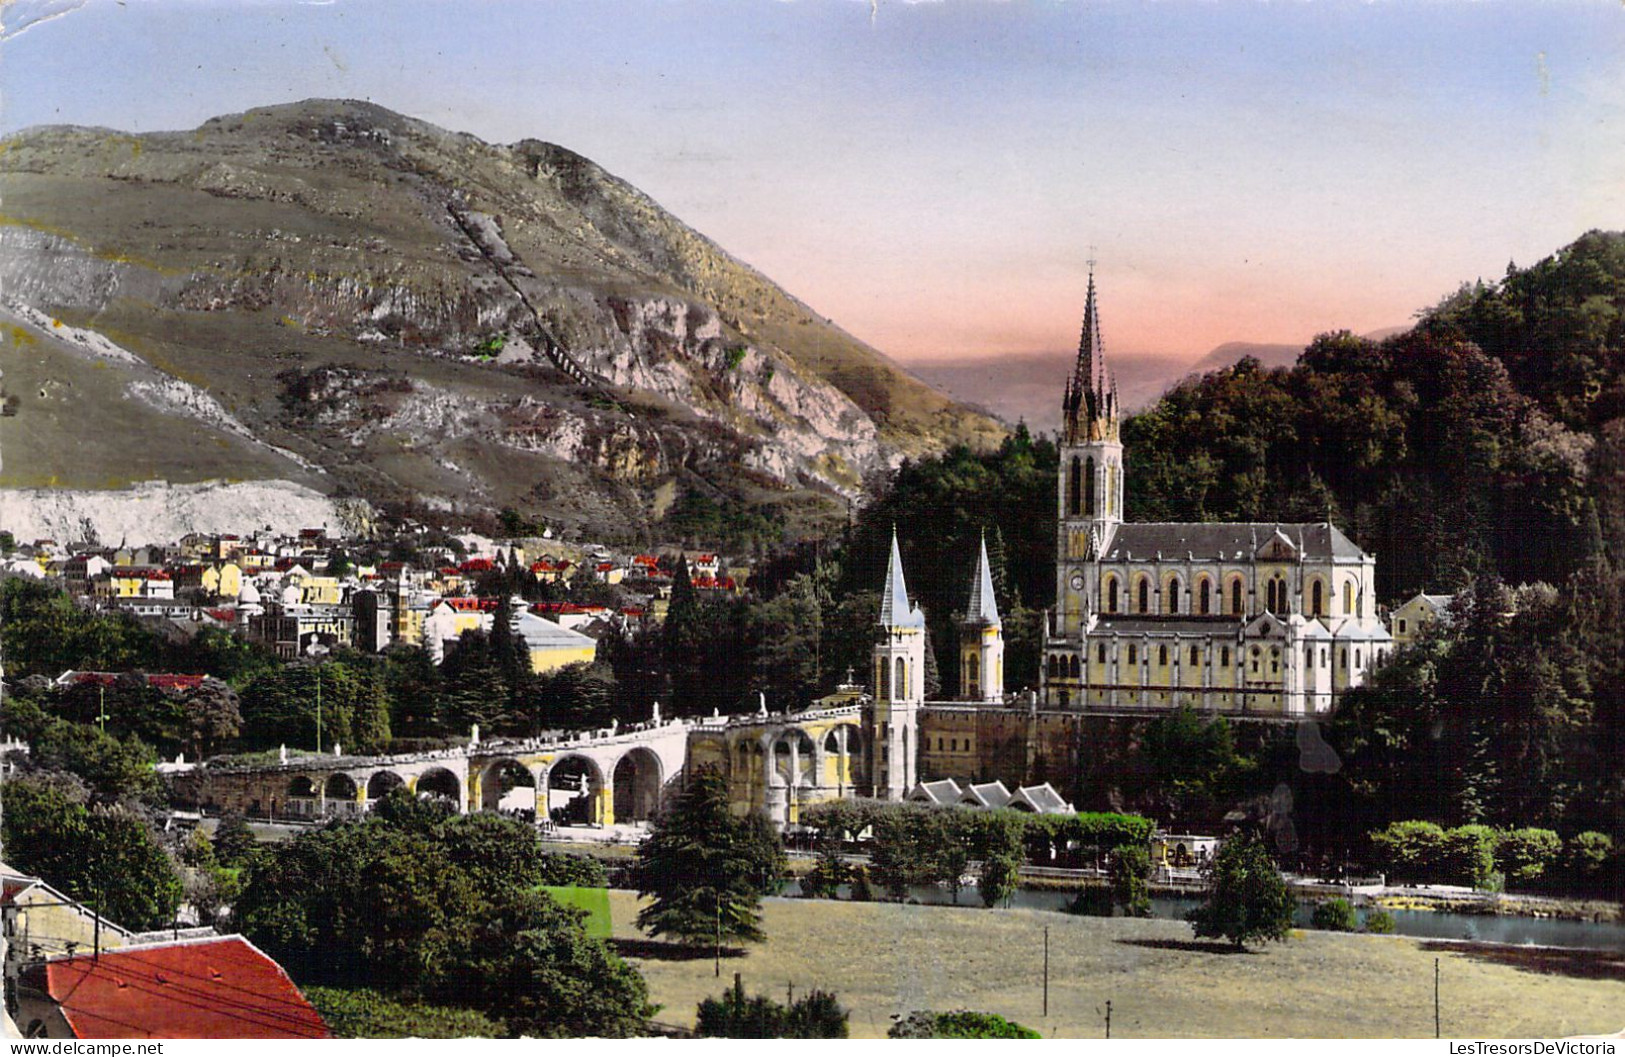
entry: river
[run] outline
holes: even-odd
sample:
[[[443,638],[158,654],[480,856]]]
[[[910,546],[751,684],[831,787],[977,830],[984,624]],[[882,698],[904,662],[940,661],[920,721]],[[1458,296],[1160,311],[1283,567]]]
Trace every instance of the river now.
[[[1615,922],[1603,923],[1520,916],[1474,915],[1451,911],[1409,910],[1389,910],[1397,934],[1429,939],[1464,940],[1510,944],[1625,951],[1625,924]],[[1010,902],[1013,907],[1060,912],[1074,897],[1074,893],[1028,889],[1017,889]],[[1159,896],[1151,898],[1153,917],[1182,919],[1186,911],[1202,903],[1201,898]],[[913,886],[908,898],[923,905],[948,905],[954,901],[949,890],[933,886]],[[979,894],[974,884],[960,889],[958,904],[975,908],[981,905]],[[1299,903],[1295,924],[1308,929],[1313,903]],[[782,894],[793,897],[800,894],[798,882],[789,882]],[[1356,909],[1362,924],[1366,913],[1365,907]]]

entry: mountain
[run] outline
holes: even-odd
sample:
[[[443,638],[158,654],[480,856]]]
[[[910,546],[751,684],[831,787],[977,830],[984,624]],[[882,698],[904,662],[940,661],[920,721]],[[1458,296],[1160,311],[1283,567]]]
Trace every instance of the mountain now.
[[[133,135],[78,127],[33,128],[0,142],[0,370],[4,371],[0,488],[112,489],[143,480],[281,480],[328,495],[468,512],[513,508],[526,516],[616,535],[692,500],[753,512],[781,527],[842,512],[870,474],[953,443],[993,444],[1003,428],[906,373],[585,157],[536,139],[495,146],[363,102],[313,100],[212,119],[193,131]]]
[[[1024,420],[1035,432],[1059,429],[1061,394],[1077,355],[1071,351],[1010,354],[994,357],[911,361],[910,367],[919,377],[966,402],[982,408],[1009,424]],[[1122,406],[1130,414],[1153,405],[1169,388],[1186,378],[1228,368],[1249,355],[1268,368],[1293,366],[1304,349],[1302,345],[1238,342],[1221,344],[1194,362],[1180,355],[1111,356],[1110,365],[1117,380]],[[1378,341],[1409,329],[1391,328],[1364,335],[1367,340]]]
[[[1305,347],[1300,344],[1281,344],[1246,342],[1238,342],[1220,344],[1185,370],[1185,374],[1204,374],[1229,367],[1249,356],[1257,359],[1264,368],[1292,367]]]
[[[984,358],[910,361],[909,367],[922,378],[960,399],[984,408],[1009,424],[1024,421],[1035,431],[1053,431],[1059,427],[1062,392],[1075,363],[1076,352],[1013,353]],[[1154,402],[1165,388],[1184,374],[1184,358],[1163,356],[1113,357],[1109,362],[1116,377],[1124,407],[1132,412]]]

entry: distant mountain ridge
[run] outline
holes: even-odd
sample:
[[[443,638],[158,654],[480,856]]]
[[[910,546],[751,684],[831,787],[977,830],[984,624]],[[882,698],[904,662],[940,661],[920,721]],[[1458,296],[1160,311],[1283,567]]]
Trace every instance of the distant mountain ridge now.
[[[475,511],[509,507],[561,523],[624,529],[659,516],[686,493],[763,508],[780,519],[836,513],[877,470],[954,443],[995,444],[1003,427],[924,384],[695,232],[635,188],[570,150],[532,139],[499,147],[361,102],[312,100],[212,119],[193,131],[132,135],[71,127],[32,129],[7,138],[0,153],[0,361],[10,411],[0,421],[0,487],[110,488],[141,480],[284,479],[331,494]]]
[[[910,361],[909,366],[923,379],[1009,423],[1026,422],[1034,431],[1053,431],[1059,427],[1061,394],[1076,357],[1075,351],[1008,354],[984,358]],[[1224,369],[1251,355],[1266,368],[1293,366],[1304,349],[1300,344],[1224,342],[1193,362],[1180,355],[1107,356],[1117,380],[1123,409],[1132,413],[1153,405],[1168,389],[1187,377]],[[1365,336],[1375,340],[1408,328],[1392,328]]]

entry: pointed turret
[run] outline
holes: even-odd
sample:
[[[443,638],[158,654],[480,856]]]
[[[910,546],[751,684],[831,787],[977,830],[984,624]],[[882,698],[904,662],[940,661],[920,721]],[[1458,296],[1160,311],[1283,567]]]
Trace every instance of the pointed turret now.
[[[963,619],[966,624],[1000,628],[1002,624],[998,611],[984,535],[981,542],[977,568],[973,575],[969,599]]]
[[[1063,404],[1063,419],[1068,443],[1116,439],[1118,414],[1116,382],[1106,365],[1101,334],[1093,270],[1091,265],[1078,352],[1073,374],[1067,384]]]
[[[924,626],[923,612],[910,605],[905,582],[897,536],[894,529],[888,566],[878,622],[882,627],[903,627],[918,628]]]

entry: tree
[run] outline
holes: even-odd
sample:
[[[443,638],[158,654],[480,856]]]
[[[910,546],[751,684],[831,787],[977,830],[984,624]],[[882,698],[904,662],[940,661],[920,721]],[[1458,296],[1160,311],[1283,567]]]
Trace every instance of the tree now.
[[[985,906],[991,908],[1006,902],[1017,886],[1019,863],[1016,857],[1006,853],[991,856],[984,860],[979,885],[980,895]]]
[[[182,698],[188,730],[188,748],[195,759],[203,759],[221,750],[238,737],[242,722],[237,693],[226,683],[210,677]]]
[[[765,937],[761,927],[760,897],[783,873],[783,853],[777,837],[765,823],[737,818],[730,813],[726,783],[713,767],[698,768],[670,810],[659,819],[649,837],[640,845],[633,873],[639,894],[654,900],[638,913],[637,926],[655,936],[674,936],[690,944],[711,939],[719,951],[724,938],[760,943]]]
[[[1041,1039],[1041,1033],[995,1014],[964,1010],[950,1012],[915,1011],[897,1019],[888,1032],[888,1039]]]
[[[257,842],[244,817],[233,810],[222,815],[217,825],[213,838],[215,857],[222,864],[228,867],[241,867],[256,848]]]
[[[1203,867],[1203,875],[1209,887],[1208,902],[1186,914],[1198,938],[1226,938],[1241,950],[1249,942],[1259,940],[1284,940],[1291,928],[1295,904],[1289,888],[1263,842],[1254,834],[1237,834],[1225,840],[1216,853]]]
[[[68,783],[32,777],[11,779],[6,782],[3,825],[0,831],[9,864],[18,869],[31,872],[76,900],[94,908],[116,924],[135,930],[146,930],[171,924],[182,895],[182,880],[145,820],[122,808],[86,807]]]
[[[1110,882],[1114,903],[1128,917],[1151,917],[1151,910],[1149,887],[1147,881],[1150,871],[1149,849],[1143,844],[1125,844],[1117,848],[1111,859],[1110,870]]]
[[[719,998],[708,998],[699,1003],[696,1016],[696,1034],[703,1037],[746,1038],[758,1039],[781,1038],[815,1039],[848,1037],[848,1013],[832,993],[816,990],[787,1006],[761,995],[746,997],[740,978],[736,975],[734,987]]]
[[[1351,932],[1356,931],[1357,920],[1354,908],[1347,899],[1336,898],[1315,904],[1312,914],[1311,922],[1314,928],[1328,931]]]

